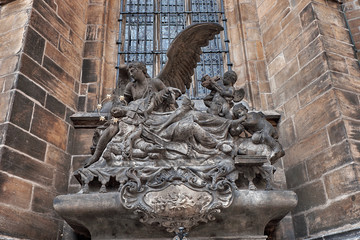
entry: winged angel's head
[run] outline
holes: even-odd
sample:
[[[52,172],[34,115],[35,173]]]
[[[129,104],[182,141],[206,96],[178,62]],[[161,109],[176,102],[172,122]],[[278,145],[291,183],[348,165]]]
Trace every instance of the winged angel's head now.
[[[130,75],[134,80],[138,80],[139,76],[140,78],[142,74],[146,78],[150,78],[149,74],[147,73],[147,69],[145,64],[141,62],[131,62],[128,66],[128,70]]]

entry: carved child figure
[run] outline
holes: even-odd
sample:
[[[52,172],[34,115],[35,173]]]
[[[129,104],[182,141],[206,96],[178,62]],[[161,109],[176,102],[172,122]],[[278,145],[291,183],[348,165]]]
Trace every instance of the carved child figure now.
[[[203,99],[204,103],[208,108],[207,112],[216,115],[227,118],[228,119],[232,119],[232,115],[230,110],[233,106],[233,101],[236,91],[233,86],[237,79],[237,74],[233,71],[230,70],[225,73],[222,80],[217,76],[211,78],[206,74],[201,80],[203,86],[211,90],[210,94]]]
[[[269,159],[273,165],[276,161],[278,159],[285,155],[285,153],[282,148],[282,147],[277,140],[278,136],[276,129],[267,121],[264,114],[260,112],[252,112],[248,113],[248,109],[244,105],[240,103],[233,107],[233,113],[235,118],[240,119],[246,119],[242,121],[242,125],[245,129],[245,130],[252,134],[252,143],[257,144],[263,143],[270,147],[272,152],[271,153]]]

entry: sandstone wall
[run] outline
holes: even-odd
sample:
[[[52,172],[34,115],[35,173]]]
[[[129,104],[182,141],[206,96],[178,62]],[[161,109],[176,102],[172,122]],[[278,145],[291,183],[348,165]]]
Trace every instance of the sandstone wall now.
[[[120,1],[116,0],[90,0],[88,8],[88,13],[86,34],[83,59],[82,75],[81,82],[82,82],[79,101],[79,111],[94,111],[98,103],[102,101],[106,96],[106,94],[110,94],[115,87],[116,78],[117,50],[118,30],[119,32],[118,20],[120,13]]]
[[[77,111],[78,95],[80,91],[83,49],[85,40],[87,11],[88,0],[75,1],[65,0],[61,1],[49,0],[16,0],[0,7],[0,70],[0,110],[0,129],[1,134],[0,141],[0,233],[8,236],[33,239],[57,239],[61,234],[62,220],[53,212],[52,203],[54,196],[67,193],[69,169],[71,164],[71,140],[75,131],[68,117]]]
[[[267,75],[265,58],[258,17],[255,1],[247,0],[243,1],[231,0],[224,0],[225,12],[227,20],[228,33],[229,41],[230,57],[233,64],[233,69],[238,75],[237,87],[244,87],[246,91],[246,99],[251,107],[258,110],[268,110],[273,109],[273,103],[268,80]]]
[[[345,13],[348,24],[348,28],[350,29],[353,40],[355,47],[357,58],[359,58],[360,41],[360,31],[359,27],[360,23],[360,5],[359,1],[353,0],[344,0],[343,3],[342,9]]]
[[[297,238],[327,234],[356,228],[360,217],[357,213],[359,208],[359,169],[358,165],[359,155],[359,98],[360,90],[359,67],[350,39],[341,8],[341,4],[335,1],[319,0],[315,1],[303,0],[299,1],[277,0],[257,0],[257,9],[264,48],[268,75],[275,109],[283,113],[279,128],[281,141],[287,154],[283,159],[283,164],[286,174],[287,186],[298,194],[299,202],[292,214]]]

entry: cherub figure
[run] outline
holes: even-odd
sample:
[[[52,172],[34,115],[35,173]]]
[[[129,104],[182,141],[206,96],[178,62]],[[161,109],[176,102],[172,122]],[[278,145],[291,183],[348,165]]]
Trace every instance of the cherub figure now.
[[[230,110],[233,106],[233,100],[237,101],[241,101],[243,97],[243,89],[235,90],[234,85],[237,79],[237,74],[233,71],[230,70],[225,73],[222,80],[219,76],[212,77],[205,75],[201,80],[203,86],[211,90],[210,94],[203,99],[204,103],[208,108],[207,112],[216,115],[229,119],[233,118],[232,114]]]
[[[233,114],[236,119],[243,119],[242,123],[241,123],[245,130],[251,134],[252,134],[252,141],[254,144],[258,144],[262,143],[270,147],[271,151],[272,151],[269,158],[271,164],[274,164],[276,161],[278,159],[285,155],[285,153],[282,148],[282,147],[276,139],[278,139],[278,134],[276,130],[266,119],[264,114],[260,112],[248,112],[248,109],[244,105],[240,103],[233,107]]]

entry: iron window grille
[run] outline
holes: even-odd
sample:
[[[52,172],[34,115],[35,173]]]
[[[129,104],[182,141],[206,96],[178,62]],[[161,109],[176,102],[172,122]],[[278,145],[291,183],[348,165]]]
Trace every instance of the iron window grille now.
[[[200,79],[206,74],[213,76],[218,75],[222,76],[226,65],[230,71],[232,65],[230,61],[229,51],[223,0],[121,0],[121,5],[119,22],[118,51],[118,67],[120,63],[128,63],[132,61],[140,61],[146,64],[149,75],[153,77],[157,75],[165,64],[167,60],[166,52],[172,40],[187,26],[194,23],[209,22],[214,22],[222,24],[224,28],[223,32],[210,42],[208,46],[203,48],[203,53],[196,69],[191,87],[187,92],[188,96],[194,99],[198,99],[202,98],[208,94],[208,90],[201,86]]]

